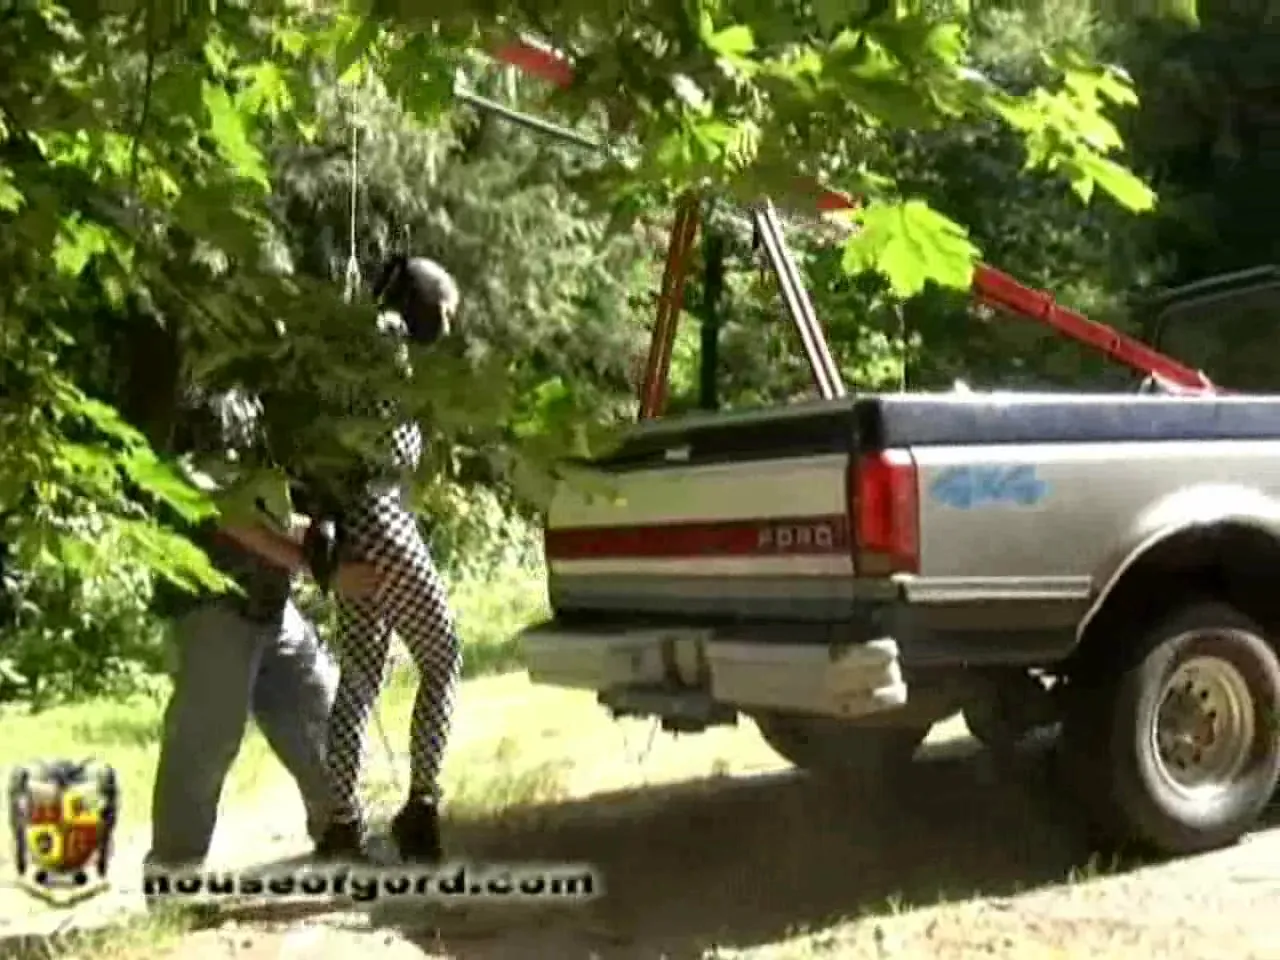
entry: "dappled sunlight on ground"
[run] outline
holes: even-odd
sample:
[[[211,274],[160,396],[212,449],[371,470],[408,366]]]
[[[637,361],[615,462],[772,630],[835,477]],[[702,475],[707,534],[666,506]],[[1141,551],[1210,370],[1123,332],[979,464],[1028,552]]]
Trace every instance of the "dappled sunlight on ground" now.
[[[428,956],[489,960],[543,956],[622,958],[779,957],[1001,957],[1132,956],[1140,952],[1239,960],[1280,956],[1265,907],[1280,891],[1280,837],[1260,833],[1241,846],[1206,858],[1134,870],[1098,860],[1072,810],[1063,809],[1038,759],[999,777],[954,722],[934,733],[900,792],[837,788],[794,773],[764,745],[750,722],[696,736],[670,736],[641,721],[613,724],[591,695],[534,688],[518,675],[475,680],[464,685],[446,775],[450,854],[479,863],[589,862],[600,871],[606,893],[590,903],[535,905],[378,903],[367,909],[334,902],[294,905],[248,902],[222,911],[216,928],[189,934],[173,949],[136,950],[132,955],[204,960],[369,954],[367,960]],[[411,684],[400,682],[388,695],[381,714],[394,748],[392,757],[371,737],[370,790],[382,815],[397,804]],[[223,849],[255,862],[276,843],[247,842],[253,831],[296,838],[278,845],[281,859],[304,849],[295,824],[245,820],[238,808],[227,820]],[[274,773],[274,791],[288,790],[282,774]]]

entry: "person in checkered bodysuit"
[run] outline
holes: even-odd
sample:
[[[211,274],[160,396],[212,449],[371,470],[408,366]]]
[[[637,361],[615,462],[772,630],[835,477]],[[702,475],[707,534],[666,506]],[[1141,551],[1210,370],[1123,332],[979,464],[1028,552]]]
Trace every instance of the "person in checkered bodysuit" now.
[[[317,844],[317,853],[326,858],[360,859],[363,855],[363,818],[357,794],[370,717],[386,669],[393,630],[403,638],[420,674],[410,728],[410,795],[392,822],[392,835],[403,859],[429,862],[441,859],[437,780],[450,726],[455,692],[461,668],[461,649],[446,591],[415,518],[404,502],[404,483],[393,480],[366,483],[362,493],[342,509],[337,520],[340,555],[373,563],[382,578],[376,596],[360,600],[339,599],[341,677],[330,721],[327,749],[333,786],[334,819]],[[386,309],[378,325],[420,343],[433,343],[448,333],[459,295],[453,278],[438,264],[422,258],[396,258],[388,266],[374,291]],[[418,423],[401,421],[390,431],[392,469],[406,475],[417,467],[423,452],[423,437]],[[378,412],[391,419],[396,411],[388,408]]]

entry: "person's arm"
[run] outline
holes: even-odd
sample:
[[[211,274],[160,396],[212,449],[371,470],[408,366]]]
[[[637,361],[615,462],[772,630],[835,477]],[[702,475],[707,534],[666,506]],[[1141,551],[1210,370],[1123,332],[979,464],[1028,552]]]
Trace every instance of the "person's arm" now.
[[[290,519],[287,533],[266,525],[235,523],[219,526],[219,532],[264,561],[293,573],[304,570],[324,589],[328,588],[330,580],[340,566],[332,549],[332,543],[310,518],[295,513]]]
[[[261,523],[245,522],[243,517],[237,522],[220,521],[215,528],[216,532],[264,561],[293,573],[309,565],[302,545],[304,536],[311,522],[310,518],[294,512],[281,530],[279,525],[265,520]]]
[[[283,533],[275,531],[264,525],[248,524],[230,524],[219,526],[218,532],[267,562],[284,569],[292,573],[307,566],[303,551],[299,543]]]
[[[376,595],[383,579],[374,566],[367,562],[339,562],[331,550],[319,542],[323,535],[309,545],[316,532],[315,526],[309,524],[307,536],[301,544],[284,534],[265,526],[249,525],[231,525],[219,528],[221,532],[267,562],[281,567],[292,573],[305,568],[325,593],[330,589],[330,580],[339,593],[350,598],[361,598]],[[307,518],[296,515],[291,520],[292,527]]]

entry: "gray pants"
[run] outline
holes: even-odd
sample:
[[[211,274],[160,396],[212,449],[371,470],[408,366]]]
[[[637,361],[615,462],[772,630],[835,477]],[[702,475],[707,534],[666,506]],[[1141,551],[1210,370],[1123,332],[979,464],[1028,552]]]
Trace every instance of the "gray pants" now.
[[[208,603],[178,619],[173,626],[177,658],[173,692],[166,710],[152,809],[152,846],[146,862],[159,866],[192,866],[204,860],[210,850],[223,783],[238,752],[251,714],[270,746],[297,782],[307,811],[308,829],[313,838],[326,826],[332,804],[325,749],[328,721],[336,690],[337,669],[318,639],[313,626],[290,600],[281,624],[264,624],[247,619],[225,603]]]

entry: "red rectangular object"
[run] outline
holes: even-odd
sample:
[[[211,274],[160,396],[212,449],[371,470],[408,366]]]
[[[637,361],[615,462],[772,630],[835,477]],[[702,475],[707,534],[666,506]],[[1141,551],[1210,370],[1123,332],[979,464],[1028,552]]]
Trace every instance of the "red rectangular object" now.
[[[726,521],[554,529],[545,532],[546,558],[552,561],[600,559],[689,559],[703,557],[816,556],[846,553],[849,549],[849,524],[844,514],[790,518],[748,518]]]

